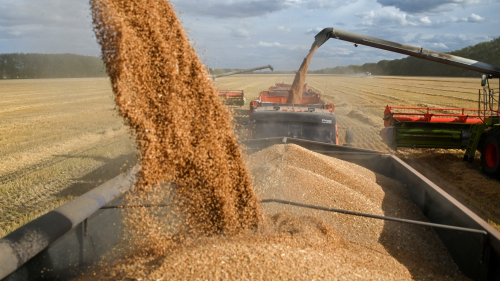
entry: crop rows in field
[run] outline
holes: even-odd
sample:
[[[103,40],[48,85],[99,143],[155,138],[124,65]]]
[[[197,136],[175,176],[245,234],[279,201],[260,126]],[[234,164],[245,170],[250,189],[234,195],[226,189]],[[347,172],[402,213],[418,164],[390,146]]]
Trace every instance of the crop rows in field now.
[[[32,80],[0,80],[0,237],[32,219],[82,194],[102,182],[115,176],[126,161],[133,162],[134,147],[127,130],[115,112],[109,80],[102,79],[54,79]]]

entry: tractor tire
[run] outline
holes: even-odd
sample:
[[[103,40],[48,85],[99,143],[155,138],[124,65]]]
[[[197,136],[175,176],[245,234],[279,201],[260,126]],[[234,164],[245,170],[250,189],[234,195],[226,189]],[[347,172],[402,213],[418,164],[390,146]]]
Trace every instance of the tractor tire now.
[[[491,177],[496,178],[500,178],[500,129],[495,128],[489,131],[486,135],[483,144],[482,142],[481,157],[481,165],[483,169],[484,173]]]

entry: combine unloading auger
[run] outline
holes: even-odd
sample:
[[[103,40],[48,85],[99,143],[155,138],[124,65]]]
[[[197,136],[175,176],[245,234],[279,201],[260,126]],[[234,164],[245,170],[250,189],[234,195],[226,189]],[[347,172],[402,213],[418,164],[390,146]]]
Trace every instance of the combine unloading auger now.
[[[271,65],[267,65],[263,66],[240,70],[214,75],[211,77],[214,79],[220,77],[228,76],[242,73],[251,72],[258,70],[266,69],[269,68],[272,72],[274,69],[275,68]]]
[[[325,28],[315,36],[315,41],[318,46],[323,45],[328,39],[333,38],[359,44],[403,54],[478,72],[483,74],[481,85],[483,89],[478,91],[478,109],[399,107],[387,106],[384,113],[384,123],[385,127],[381,132],[382,137],[387,144],[392,147],[436,148],[465,149],[464,161],[472,162],[477,149],[481,152],[481,164],[485,173],[493,177],[500,178],[500,98],[499,93],[490,88],[489,79],[500,78],[500,67],[486,63],[426,49],[332,28]]]
[[[458,67],[490,75],[492,76],[488,78],[500,78],[500,67],[493,65],[461,57],[413,46],[394,42],[377,38],[341,30],[332,28],[325,28],[315,36],[315,41],[318,46],[322,45],[330,38],[332,38],[381,49],[420,58]]]
[[[246,100],[244,96],[244,90],[218,90],[218,96],[225,101],[226,105],[233,106],[243,106]],[[230,72],[220,74],[211,76],[213,81],[215,78],[227,76],[259,70],[270,68],[269,69],[274,72],[274,67],[271,65],[267,65],[258,67],[246,69]]]

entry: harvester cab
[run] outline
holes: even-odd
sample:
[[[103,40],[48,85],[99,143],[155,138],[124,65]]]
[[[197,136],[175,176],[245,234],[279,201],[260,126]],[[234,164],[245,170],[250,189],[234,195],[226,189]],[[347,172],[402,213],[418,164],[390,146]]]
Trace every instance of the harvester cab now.
[[[481,83],[482,89],[479,89],[477,109],[453,108],[394,107],[387,105],[384,114],[384,123],[385,127],[381,132],[381,136],[387,144],[395,149],[399,147],[465,149],[464,161],[473,162],[476,150],[481,151],[481,164],[485,173],[493,177],[500,178],[500,80],[496,90],[490,86],[490,80],[500,78],[500,67],[493,65],[473,60],[422,48],[398,43],[332,28],[325,28],[315,36],[315,43],[319,46],[323,45],[328,39],[333,38],[354,43],[355,47],[359,44],[403,54],[483,73]]]

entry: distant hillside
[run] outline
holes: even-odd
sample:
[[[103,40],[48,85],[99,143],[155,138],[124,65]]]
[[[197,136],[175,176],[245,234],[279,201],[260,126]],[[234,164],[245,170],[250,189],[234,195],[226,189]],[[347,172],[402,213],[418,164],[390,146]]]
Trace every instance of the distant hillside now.
[[[402,58],[404,59],[392,60],[383,60],[377,63],[368,63],[361,65],[340,66],[333,68],[328,68],[315,71],[309,71],[309,73],[320,74],[349,74],[370,72],[374,75],[392,75],[415,76],[437,76],[460,77],[480,77],[480,73],[438,63],[413,57]],[[484,42],[448,53],[450,54],[483,62],[495,65],[500,66],[500,37],[488,42]]]
[[[28,54],[18,53],[13,53],[9,54],[0,54],[0,79],[53,78],[69,78],[92,77],[103,77],[107,76],[105,68],[101,59],[96,57],[71,54],[40,54],[32,53]]]

